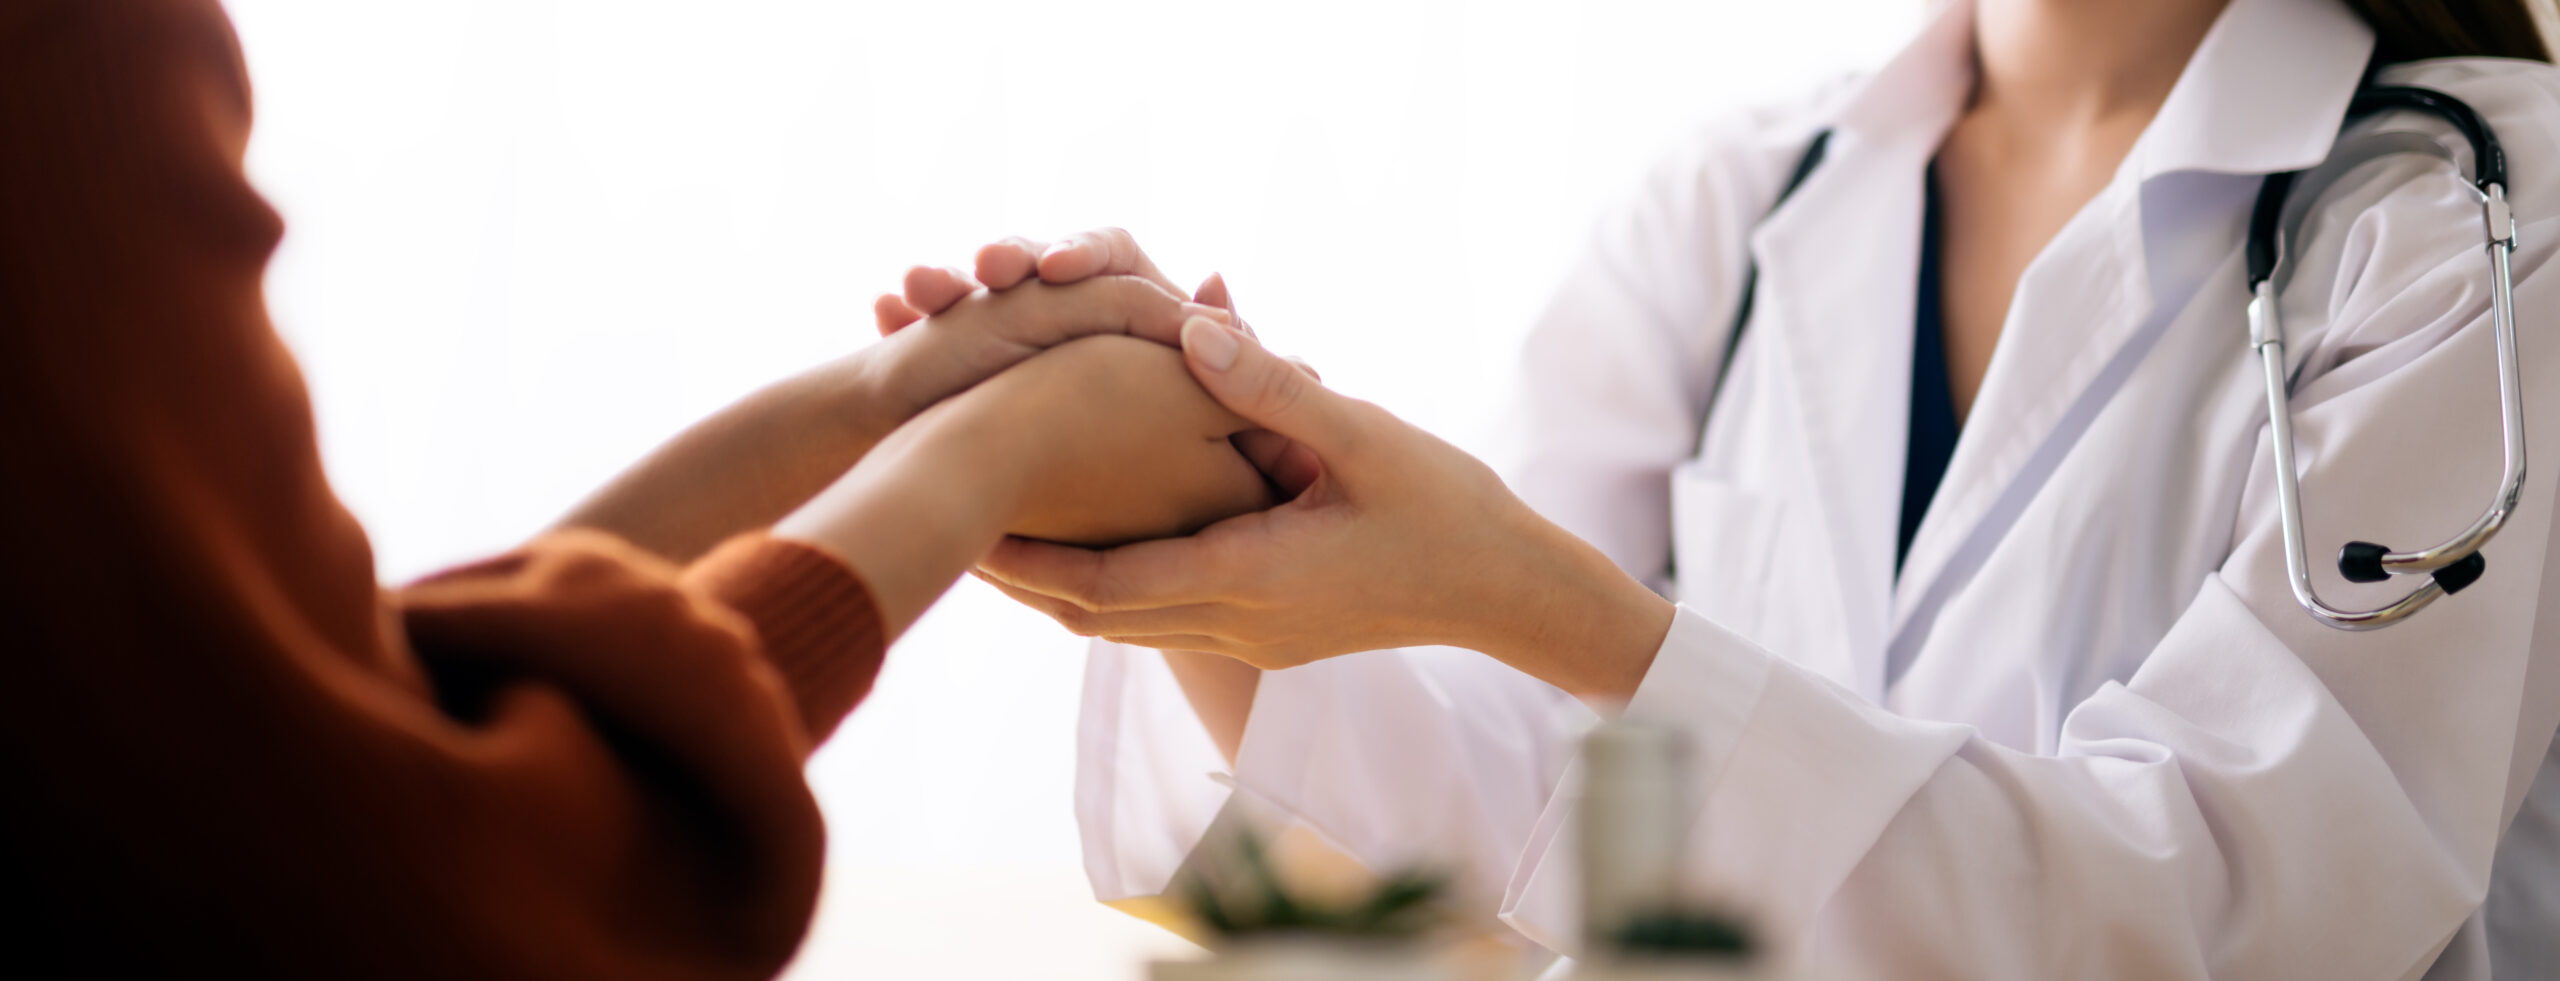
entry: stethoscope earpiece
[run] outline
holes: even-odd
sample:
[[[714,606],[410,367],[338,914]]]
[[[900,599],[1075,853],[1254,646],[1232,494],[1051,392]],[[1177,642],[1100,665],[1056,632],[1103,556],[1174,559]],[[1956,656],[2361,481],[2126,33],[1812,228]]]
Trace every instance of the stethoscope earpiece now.
[[[2369,542],[2355,541],[2341,547],[2337,563],[2340,574],[2350,582],[2367,584],[2388,581],[2393,575],[2385,568],[2384,558],[2390,551],[2387,546]],[[2485,571],[2485,558],[2483,552],[2475,551],[2461,559],[2429,573],[2431,579],[2446,594],[2456,593],[2481,578]]]
[[[2475,551],[2460,561],[2433,572],[2432,577],[2438,586],[2447,594],[2456,593],[2479,579],[2485,572],[2485,554]]]
[[[2382,558],[2390,550],[2385,546],[2370,542],[2352,541],[2341,547],[2337,562],[2340,573],[2346,580],[2356,583],[2375,583],[2387,581],[2391,575],[2382,565]]]

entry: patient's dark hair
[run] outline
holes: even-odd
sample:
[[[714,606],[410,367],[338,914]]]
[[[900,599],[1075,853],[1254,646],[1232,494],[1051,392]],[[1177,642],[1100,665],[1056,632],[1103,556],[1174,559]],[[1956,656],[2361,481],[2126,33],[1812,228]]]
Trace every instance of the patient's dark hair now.
[[[2539,32],[2526,0],[2347,0],[2347,4],[2373,26],[2377,35],[2376,63],[2387,64],[2437,57],[2480,56],[2508,57],[2552,62],[2552,55]]]

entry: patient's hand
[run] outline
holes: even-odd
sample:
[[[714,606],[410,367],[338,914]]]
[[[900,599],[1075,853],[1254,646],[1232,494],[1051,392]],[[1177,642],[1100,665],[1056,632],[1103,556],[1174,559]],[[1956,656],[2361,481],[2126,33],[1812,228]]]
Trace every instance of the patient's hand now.
[[[1130,277],[1150,282],[1177,296],[1182,290],[1160,271],[1127,231],[1115,227],[1080,232],[1052,242],[1013,236],[985,246],[977,253],[974,274],[950,267],[917,266],[908,270],[902,294],[883,294],[874,306],[878,329],[883,336],[896,335],[915,322],[940,313],[969,298],[1007,291],[1029,282],[1057,286],[1108,277]],[[1232,442],[1287,498],[1311,486],[1322,470],[1321,463],[1301,446],[1266,430],[1250,429],[1236,434]],[[1193,295],[1194,303],[1234,314],[1234,302],[1222,277],[1213,273]],[[1239,318],[1230,321],[1250,336],[1255,330]],[[1313,366],[1291,358],[1307,375],[1318,375]]]
[[[838,480],[773,526],[775,535],[826,550],[850,565],[872,595],[886,638],[898,635],[965,569],[1009,532],[1068,543],[1098,544],[1176,535],[1270,504],[1266,484],[1226,439],[1244,425],[1202,392],[1176,350],[1126,336],[1099,336],[1060,344],[927,409],[894,430]]]
[[[1215,521],[1270,506],[1275,501],[1263,475],[1234,448],[1227,437],[1251,427],[1218,405],[1193,381],[1178,350],[1130,337],[1106,336],[1079,340],[1050,349],[930,411],[971,417],[976,425],[1004,427],[1015,432],[999,443],[1031,456],[1017,515],[1007,530],[1014,535],[1073,544],[1117,543],[1186,534]]]

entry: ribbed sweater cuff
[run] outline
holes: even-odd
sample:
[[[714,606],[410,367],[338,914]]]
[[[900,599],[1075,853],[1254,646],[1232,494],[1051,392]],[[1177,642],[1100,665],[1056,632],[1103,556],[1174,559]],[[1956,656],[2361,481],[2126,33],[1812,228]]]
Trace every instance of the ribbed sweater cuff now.
[[[687,581],[745,615],[756,627],[766,656],[784,678],[796,701],[813,746],[823,741],[868,692],[885,654],[881,626],[875,604],[858,574],[836,558],[809,546],[755,532],[731,538],[686,570]]]

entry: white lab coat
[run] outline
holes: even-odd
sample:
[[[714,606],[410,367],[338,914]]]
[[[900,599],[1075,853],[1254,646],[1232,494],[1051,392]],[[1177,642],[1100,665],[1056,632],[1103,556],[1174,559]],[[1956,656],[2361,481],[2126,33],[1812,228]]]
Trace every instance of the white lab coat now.
[[[2491,59],[2421,63],[2384,76],[2453,92],[2487,117],[2508,152],[2522,245],[2514,263],[2533,476],[2479,583],[2398,627],[2351,635],[2311,621],[2286,586],[2258,366],[2245,347],[2242,238],[2259,177],[2323,160],[2374,38],[2337,0],[2233,0],[2116,176],[2027,268],[1951,463],[1897,582],[1893,556],[1904,455],[1923,173],[1970,87],[1969,5],[1951,4],[1896,61],[1833,92],[1704,128],[1611,214],[1527,342],[1512,486],[1546,514],[1674,593],[1682,609],[1626,712],[1689,731],[1702,798],[1684,862],[1687,883],[1747,907],[1777,946],[1848,977],[2560,977],[2560,615],[2560,577],[2547,578],[2560,462],[2560,195],[2560,70]],[[1558,691],[1466,651],[1378,651],[1266,675],[1231,779],[1154,653],[1100,645],[1088,672],[1078,804],[1092,880],[1104,900],[1159,892],[1230,792],[1300,821],[1375,867],[1434,860],[1465,870],[1478,907],[1537,945],[1570,954],[1576,941],[1570,734],[1587,713]],[[2324,558],[2346,539],[2429,545],[2466,526],[2492,494],[2500,464],[2482,217],[2442,164],[2411,157],[2338,184],[2312,222],[2283,309],[2300,370],[2293,396],[2317,586],[2335,602],[2374,605],[2406,587],[2346,584]],[[1761,262],[1758,310],[1713,417],[1699,432],[1747,249]],[[1785,173],[1821,127],[1836,127],[1828,159],[1787,205],[1769,213]],[[2446,135],[2434,120],[2402,114],[2366,124]]]

